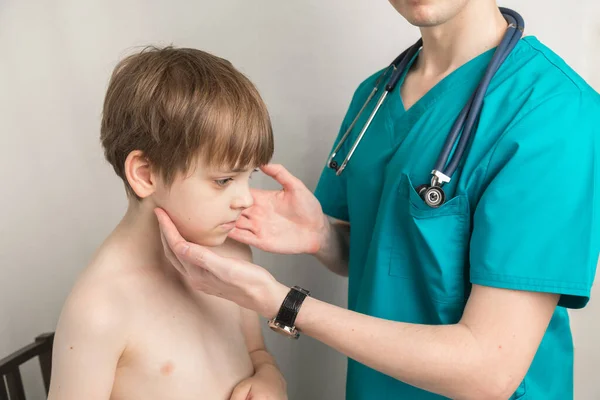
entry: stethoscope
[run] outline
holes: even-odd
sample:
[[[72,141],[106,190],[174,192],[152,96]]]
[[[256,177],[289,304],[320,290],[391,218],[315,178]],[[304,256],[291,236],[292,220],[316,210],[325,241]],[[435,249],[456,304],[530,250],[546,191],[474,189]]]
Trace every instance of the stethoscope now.
[[[459,115],[446,139],[432,172],[431,183],[418,186],[416,190],[428,206],[436,208],[442,205],[445,200],[445,194],[442,188],[443,184],[450,182],[451,178],[458,166],[472,133],[473,127],[480,113],[484,96],[494,75],[508,56],[522,36],[524,28],[523,18],[515,11],[501,7],[500,10],[509,25],[501,42],[496,49],[484,75],[471,97]],[[376,81],[373,89],[351,124],[346,131],[333,151],[327,163],[329,167],[335,170],[337,177],[342,173],[388,94],[394,90],[406,67],[422,46],[422,38],[401,54],[386,68]],[[384,91],[341,165],[334,160],[335,157],[359,118],[378,90],[380,82],[391,72],[392,72]],[[448,164],[448,160],[454,148],[454,154]]]

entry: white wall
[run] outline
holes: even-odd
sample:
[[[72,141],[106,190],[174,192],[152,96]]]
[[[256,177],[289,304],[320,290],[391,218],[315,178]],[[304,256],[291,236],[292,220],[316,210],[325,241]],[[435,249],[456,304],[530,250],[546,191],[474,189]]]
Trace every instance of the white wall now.
[[[0,357],[32,340],[40,332],[53,330],[63,302],[79,271],[84,267],[93,250],[118,221],[126,206],[121,184],[103,159],[98,140],[101,105],[108,77],[116,61],[135,46],[153,43],[197,47],[229,59],[255,82],[270,108],[276,135],[275,161],[281,162],[313,188],[354,89],[361,80],[393,59],[398,52],[417,38],[418,32],[403,21],[385,0],[306,0],[299,2],[270,0],[168,1],[117,0],[87,1],[0,0],[0,243]],[[568,8],[559,0],[532,0],[524,4],[514,0],[503,3],[516,8],[525,16],[529,33],[538,35],[592,82],[600,83],[600,78],[591,74],[600,67],[600,59],[585,56],[598,50],[600,26],[592,13],[592,3],[572,2]],[[295,343],[266,331],[267,344],[276,355],[289,382],[291,399],[343,399],[346,359],[306,336]],[[255,252],[257,262],[267,266],[281,282],[309,287],[317,298],[345,306],[346,281],[326,272],[307,256],[285,257]],[[585,310],[573,313],[577,352],[577,399],[599,398],[591,367],[599,363],[600,351],[593,341],[600,324],[592,318],[600,307],[595,303]],[[43,398],[34,363],[26,366],[26,386],[33,399]],[[259,178],[257,185],[271,187],[271,183]]]

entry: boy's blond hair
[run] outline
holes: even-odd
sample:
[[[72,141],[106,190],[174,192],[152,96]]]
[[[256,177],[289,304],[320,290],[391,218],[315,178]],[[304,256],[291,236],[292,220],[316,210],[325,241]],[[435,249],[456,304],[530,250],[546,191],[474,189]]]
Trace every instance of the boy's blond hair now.
[[[254,85],[228,61],[200,50],[187,48],[175,48],[170,46],[163,48],[149,47],[122,60],[113,72],[105,98],[101,126],[101,140],[106,159],[111,163],[117,175],[123,179],[128,194],[136,196],[126,179],[124,163],[129,153],[140,149],[154,168],[169,185],[178,173],[189,171],[197,157],[201,157],[207,166],[231,169],[251,168],[269,163],[274,149],[272,129],[267,109]]]

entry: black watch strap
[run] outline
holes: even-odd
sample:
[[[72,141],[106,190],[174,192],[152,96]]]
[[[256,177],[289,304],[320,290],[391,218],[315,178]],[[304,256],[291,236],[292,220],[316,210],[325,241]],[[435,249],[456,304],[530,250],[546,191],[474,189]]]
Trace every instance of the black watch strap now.
[[[303,302],[310,292],[297,286],[293,286],[285,298],[275,319],[275,321],[285,326],[294,327],[296,317]]]

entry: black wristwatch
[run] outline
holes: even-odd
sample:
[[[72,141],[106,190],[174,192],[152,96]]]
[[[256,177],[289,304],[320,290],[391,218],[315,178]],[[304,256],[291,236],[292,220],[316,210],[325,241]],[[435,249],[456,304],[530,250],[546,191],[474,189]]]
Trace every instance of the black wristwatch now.
[[[299,335],[299,331],[295,326],[295,321],[300,308],[303,302],[310,292],[297,286],[293,286],[288,293],[281,306],[277,315],[272,319],[268,321],[268,326],[274,331],[291,338],[298,339]]]

